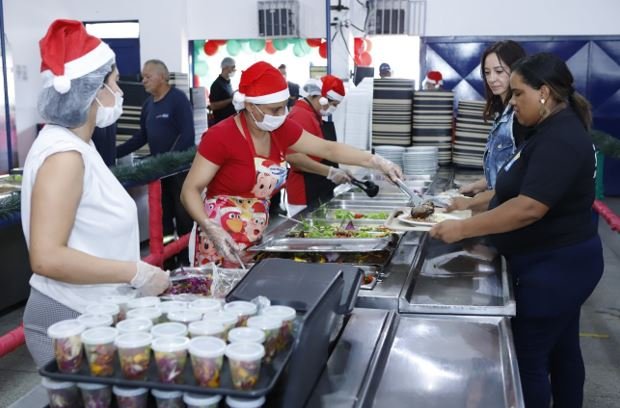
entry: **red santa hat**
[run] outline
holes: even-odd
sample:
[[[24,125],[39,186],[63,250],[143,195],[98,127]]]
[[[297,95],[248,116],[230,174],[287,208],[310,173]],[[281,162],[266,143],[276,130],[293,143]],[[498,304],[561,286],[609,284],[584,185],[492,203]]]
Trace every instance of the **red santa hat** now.
[[[343,81],[339,78],[335,76],[328,74],[321,78],[322,83],[322,87],[321,92],[323,96],[339,102],[344,98],[345,94],[345,90]]]
[[[71,80],[82,77],[89,73],[94,71],[116,57],[109,46],[96,37],[89,35],[81,22],[73,20],[55,20],[50,26],[46,34],[39,42],[41,57],[41,73],[43,80],[43,87],[53,86],[56,91],[62,94],[67,93],[71,87]]]
[[[426,80],[428,82],[434,84],[437,86],[443,84],[443,78],[441,72],[437,71],[430,71],[427,73]]]
[[[286,80],[279,70],[268,63],[263,61],[259,61],[242,72],[239,85],[239,90],[234,95],[233,102],[237,110],[241,110],[245,101],[257,104],[266,104],[286,101],[290,96]]]

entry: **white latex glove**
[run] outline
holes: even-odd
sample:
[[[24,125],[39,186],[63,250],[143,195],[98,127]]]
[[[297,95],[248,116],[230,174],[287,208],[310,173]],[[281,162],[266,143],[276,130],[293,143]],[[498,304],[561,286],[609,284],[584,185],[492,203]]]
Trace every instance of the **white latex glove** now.
[[[219,255],[220,255],[232,262],[238,262],[237,260],[240,250],[237,244],[233,239],[220,225],[209,219],[205,219],[201,224],[202,231],[209,239],[213,244]]]
[[[347,170],[342,169],[334,167],[330,167],[328,175],[327,174],[327,179],[338,185],[346,183],[351,181],[351,173]]]
[[[396,181],[396,179],[403,179],[403,174],[401,168],[397,165],[389,160],[386,159],[379,155],[375,154],[371,157],[371,167],[382,172],[389,177],[392,181]]]
[[[142,261],[138,261],[136,264],[137,268],[137,272],[130,282],[131,286],[137,289],[140,295],[147,296],[155,296],[165,291],[170,286],[169,271],[165,271],[157,267]]]

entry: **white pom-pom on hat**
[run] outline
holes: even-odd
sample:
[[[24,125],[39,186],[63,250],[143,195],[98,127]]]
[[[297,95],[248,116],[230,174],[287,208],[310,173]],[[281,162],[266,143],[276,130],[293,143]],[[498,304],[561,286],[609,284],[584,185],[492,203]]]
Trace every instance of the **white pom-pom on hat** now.
[[[71,81],[68,77],[64,75],[59,75],[61,76],[55,76],[53,80],[53,86],[55,90],[61,94],[65,94],[66,93],[70,90],[71,86]]]
[[[325,105],[329,104],[329,100],[327,98],[323,97],[322,96],[319,100],[319,104],[321,105]]]
[[[240,111],[244,109],[245,105],[245,94],[242,93],[238,91],[236,91],[233,95],[233,106],[235,107],[236,111]]]

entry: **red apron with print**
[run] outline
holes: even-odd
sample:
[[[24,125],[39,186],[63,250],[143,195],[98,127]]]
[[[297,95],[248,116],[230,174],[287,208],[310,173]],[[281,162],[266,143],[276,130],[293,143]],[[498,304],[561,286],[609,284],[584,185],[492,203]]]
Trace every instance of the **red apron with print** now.
[[[208,218],[213,220],[224,229],[243,250],[259,240],[268,224],[270,199],[274,193],[278,191],[286,181],[287,169],[280,153],[281,159],[279,163],[268,158],[257,156],[244,116],[240,114],[240,120],[243,131],[243,135],[247,142],[253,157],[253,164],[256,174],[256,182],[252,190],[241,196],[218,195],[204,200],[204,211]],[[218,254],[212,242],[202,232],[198,226],[195,235],[195,241],[194,266],[204,265],[211,262],[217,263],[222,261],[222,257]],[[270,149],[279,147],[272,137]]]

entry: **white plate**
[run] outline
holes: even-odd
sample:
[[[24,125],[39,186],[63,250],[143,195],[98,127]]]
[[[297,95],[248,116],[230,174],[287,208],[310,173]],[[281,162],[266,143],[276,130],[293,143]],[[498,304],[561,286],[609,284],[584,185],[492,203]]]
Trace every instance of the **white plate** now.
[[[431,227],[436,224],[443,221],[450,220],[462,220],[471,217],[471,211],[468,210],[464,211],[455,211],[448,213],[444,212],[445,210],[440,208],[436,208],[434,213],[424,221],[420,220],[415,220],[411,218],[409,214],[401,214],[397,216],[398,220],[404,223],[412,226],[425,227]]]

